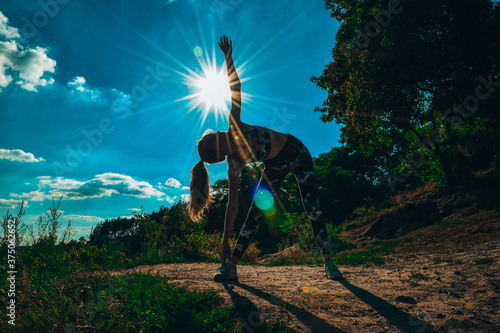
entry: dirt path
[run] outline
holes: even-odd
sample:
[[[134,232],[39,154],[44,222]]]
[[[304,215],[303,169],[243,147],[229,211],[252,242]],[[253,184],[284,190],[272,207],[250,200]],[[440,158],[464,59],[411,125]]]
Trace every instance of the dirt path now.
[[[213,283],[212,276],[218,266],[213,263],[162,264],[153,266],[142,266],[126,270],[115,271],[111,274],[129,274],[135,272],[157,274],[171,278],[173,283],[197,290],[218,290],[226,302],[235,304],[240,315],[238,319],[244,327],[242,332],[257,332],[263,330],[268,323],[278,319],[284,322],[294,331],[309,332],[500,332],[500,241],[470,249],[466,253],[440,254],[414,254],[410,256],[393,256],[382,265],[340,266],[346,278],[342,281],[330,281],[323,277],[321,266],[283,266],[277,267],[255,266],[238,266],[239,281],[235,283]]]

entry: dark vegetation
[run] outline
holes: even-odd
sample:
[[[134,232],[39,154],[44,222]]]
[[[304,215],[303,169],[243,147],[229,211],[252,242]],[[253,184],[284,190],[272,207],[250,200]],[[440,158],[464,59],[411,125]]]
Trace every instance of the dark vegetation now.
[[[500,174],[498,170],[500,139],[500,72],[500,7],[496,1],[437,0],[403,1],[396,7],[385,1],[327,1],[326,6],[334,17],[342,22],[333,51],[333,60],[313,82],[328,92],[328,98],[318,110],[324,123],[334,121],[342,125],[341,145],[314,158],[322,206],[336,260],[340,265],[383,262],[384,255],[393,253],[402,246],[423,240],[413,238],[381,239],[364,239],[365,247],[358,251],[349,251],[356,247],[355,240],[342,238],[342,234],[359,228],[369,216],[382,216],[391,210],[406,205],[404,195],[413,191],[428,192],[433,189],[452,189],[481,209],[498,209],[500,200]],[[61,229],[59,201],[55,201],[49,211],[34,228],[23,224],[23,206],[17,216],[16,273],[17,293],[16,326],[7,325],[5,315],[0,318],[0,327],[18,331],[181,331],[239,331],[234,308],[221,307],[221,299],[214,293],[197,294],[172,287],[165,279],[146,275],[111,277],[102,271],[145,264],[190,261],[217,262],[228,192],[226,179],[216,181],[213,187],[213,202],[200,224],[189,220],[183,201],[147,214],[142,210],[129,218],[107,220],[95,227],[88,239],[71,240],[71,225]],[[272,264],[303,263],[319,263],[320,257],[300,200],[294,177],[289,175],[278,192],[282,204],[260,229],[256,239],[245,255],[243,263],[259,263],[258,258],[295,245],[305,254],[295,260],[276,261]],[[251,165],[241,175],[240,207],[234,230],[240,229],[251,201],[252,187],[260,175],[257,166]],[[439,232],[463,223],[462,218],[449,217],[435,222]],[[7,254],[7,222],[15,217],[8,211],[4,217],[0,251]],[[1,261],[0,288],[7,290],[6,262]],[[425,275],[415,272],[412,279],[426,279]],[[279,324],[268,326],[271,331],[280,331]],[[2,297],[0,307],[6,308],[6,298]],[[480,258],[478,264],[486,263],[492,259]]]

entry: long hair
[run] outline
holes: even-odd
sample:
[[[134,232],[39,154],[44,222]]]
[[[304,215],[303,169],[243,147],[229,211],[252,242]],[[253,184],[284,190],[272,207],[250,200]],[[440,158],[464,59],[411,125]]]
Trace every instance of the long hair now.
[[[206,168],[202,159],[196,164],[195,164],[190,173],[191,178],[190,185],[190,199],[188,207],[189,216],[193,221],[197,221],[201,220],[201,217],[204,210],[209,204],[212,201],[210,195],[210,182],[207,168]]]

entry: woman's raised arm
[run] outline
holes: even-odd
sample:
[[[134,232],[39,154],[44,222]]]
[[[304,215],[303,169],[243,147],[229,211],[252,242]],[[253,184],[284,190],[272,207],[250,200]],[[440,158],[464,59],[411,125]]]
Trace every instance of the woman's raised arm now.
[[[220,42],[218,44],[225,56],[226,63],[229,82],[230,87],[231,91],[231,102],[232,102],[230,114],[230,122],[234,122],[239,125],[241,122],[240,116],[241,114],[241,83],[239,78],[233,61],[232,54],[232,43],[225,35],[220,38]]]

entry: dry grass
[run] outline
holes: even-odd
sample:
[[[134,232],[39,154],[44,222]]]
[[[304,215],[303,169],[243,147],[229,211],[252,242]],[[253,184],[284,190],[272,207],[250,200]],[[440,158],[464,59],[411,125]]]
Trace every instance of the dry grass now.
[[[488,168],[480,170],[473,171],[472,173],[473,177],[483,177],[492,173],[496,170],[495,166],[493,165]]]
[[[425,184],[413,190],[401,191],[397,193],[393,196],[387,200],[386,204],[391,207],[395,206],[397,207],[407,203],[417,196],[421,194],[429,191],[435,188],[437,185],[435,182],[431,183]]]

